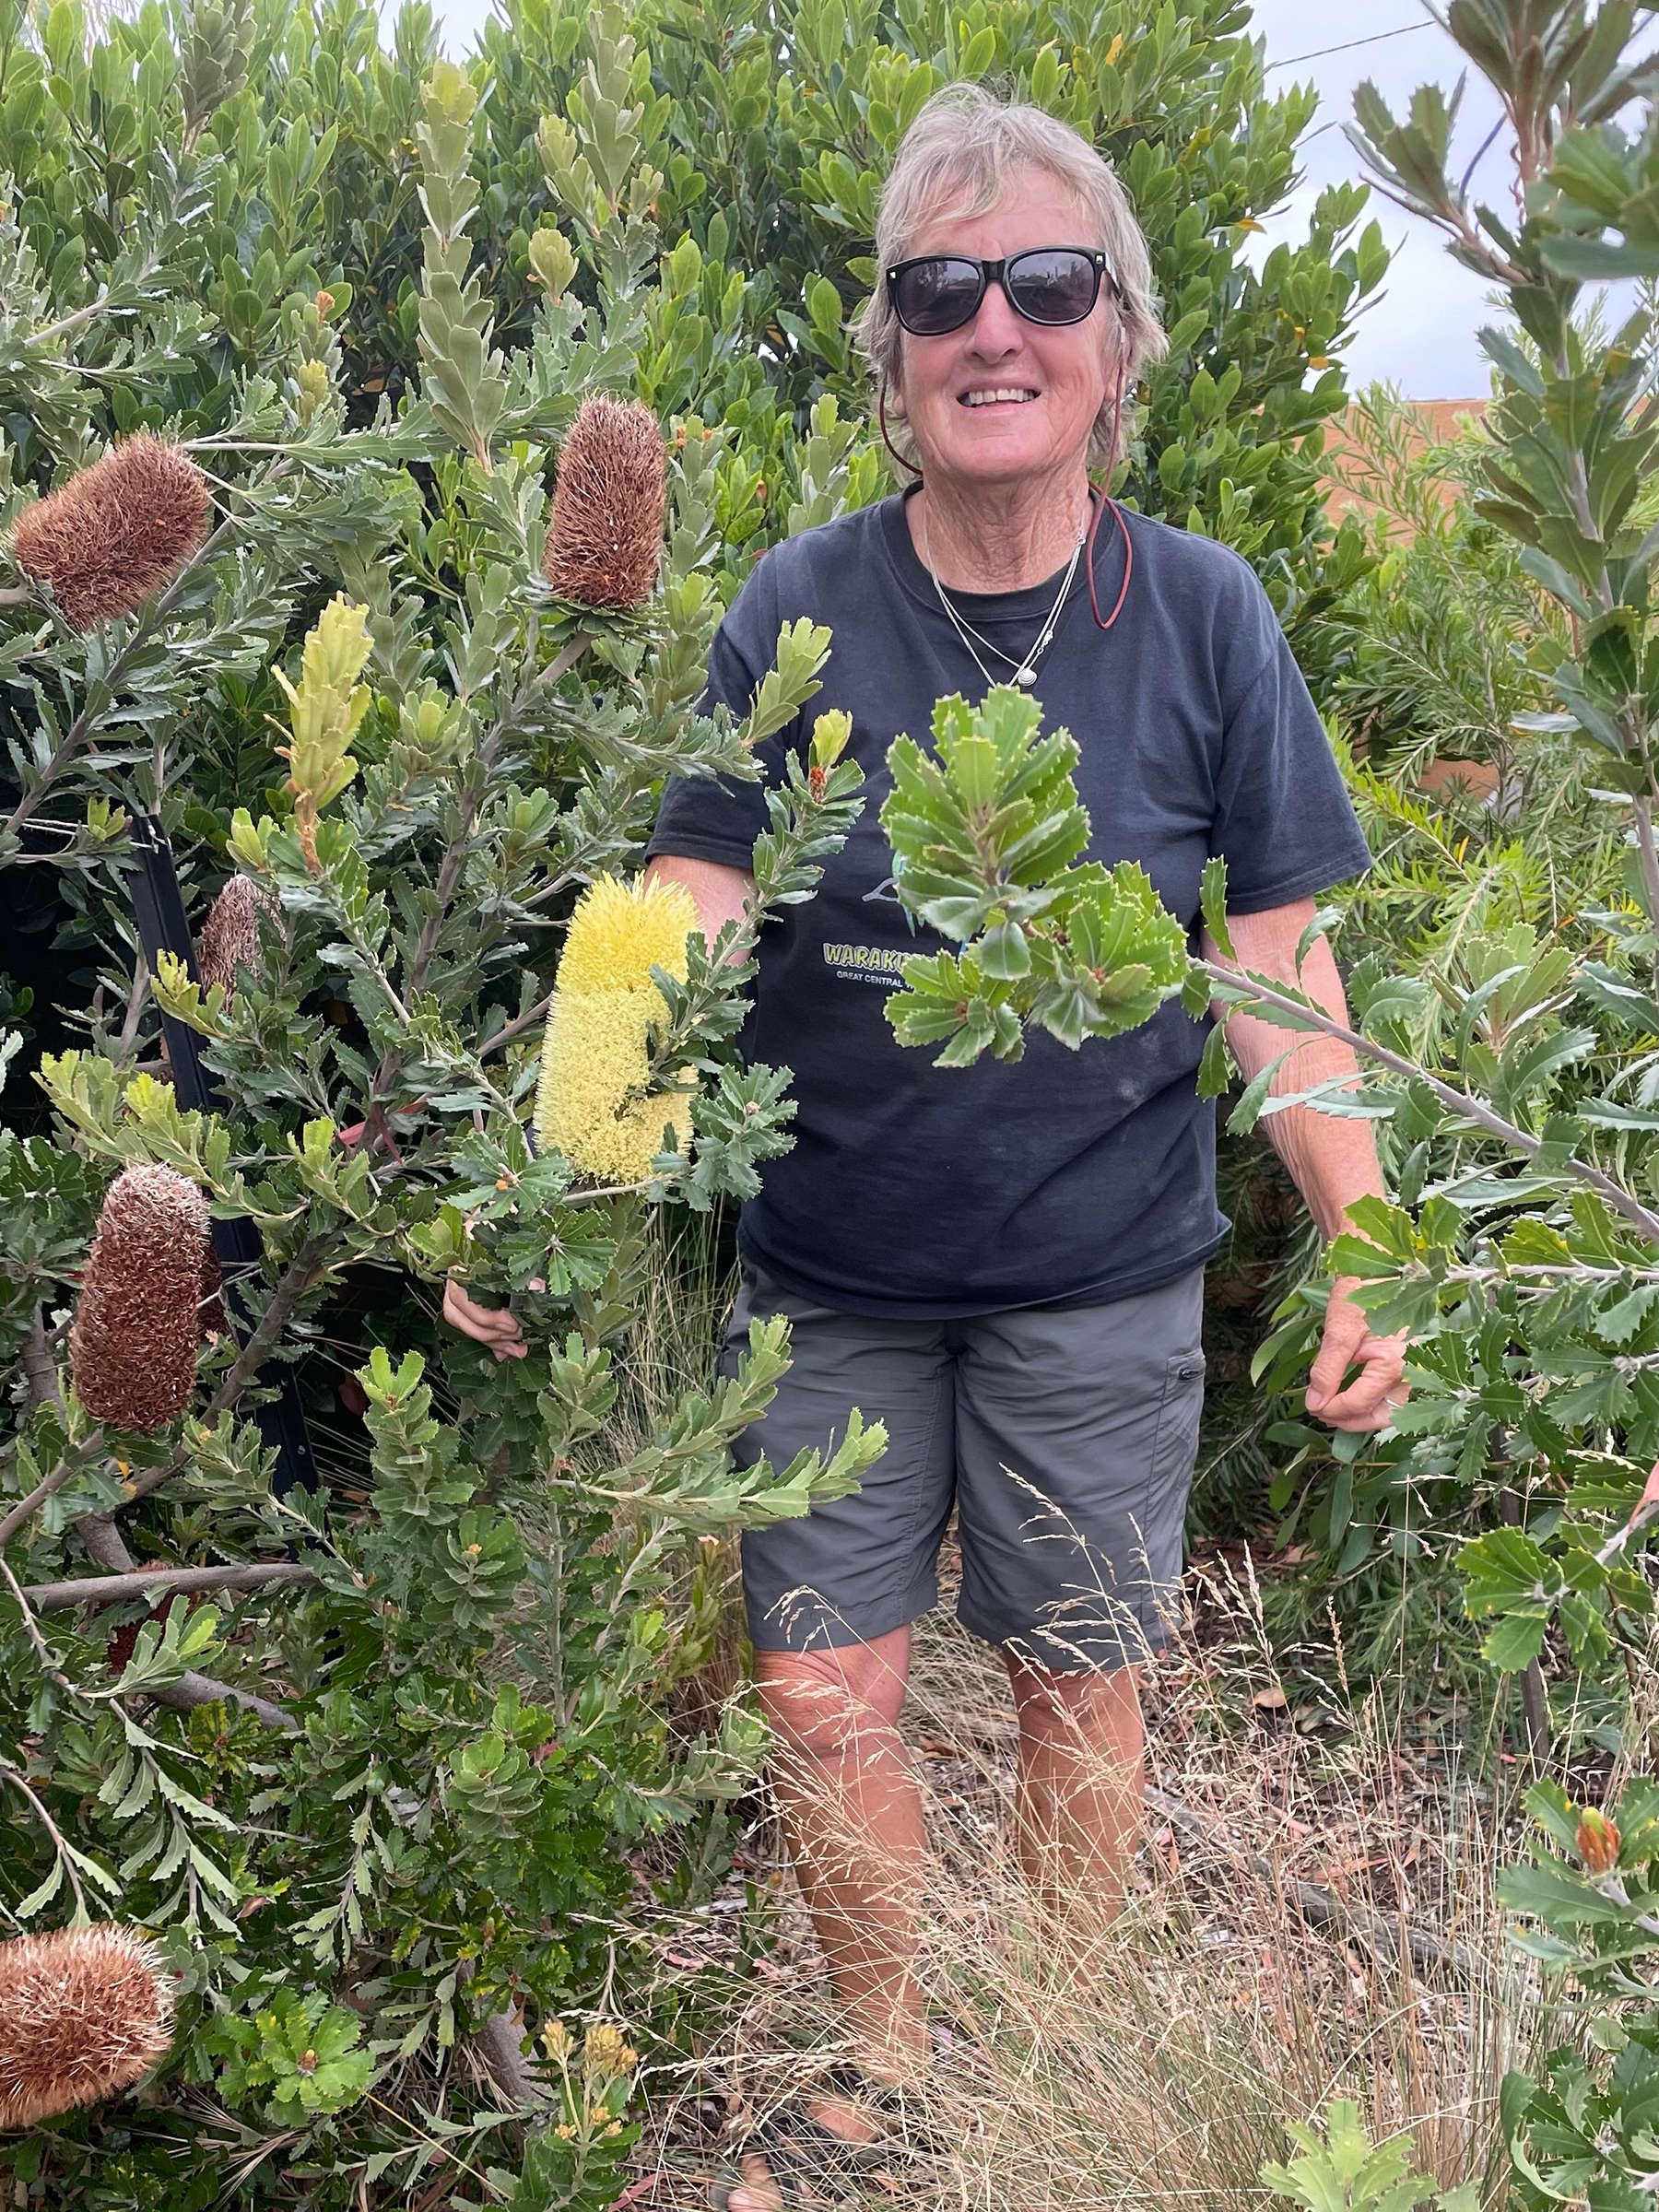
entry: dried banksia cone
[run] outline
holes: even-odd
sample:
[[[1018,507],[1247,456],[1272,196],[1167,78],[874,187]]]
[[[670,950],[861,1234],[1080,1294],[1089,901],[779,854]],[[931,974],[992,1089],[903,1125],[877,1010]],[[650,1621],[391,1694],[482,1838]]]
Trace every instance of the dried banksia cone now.
[[[71,626],[83,631],[114,617],[132,614],[177,574],[206,538],[211,501],[206,478],[188,455],[147,432],[128,438],[50,495],[25,510],[11,530],[11,550],[19,566],[35,581],[48,582]]]
[[[122,1926],[100,1925],[25,1935],[0,1944],[0,2130],[25,2129],[56,2114],[104,2099],[137,2082],[166,2052],[171,2040],[173,1993],[153,1946]]]
[[[262,911],[274,917],[280,914],[280,903],[273,893],[252,877],[238,874],[229,878],[215,900],[197,939],[197,965],[204,992],[217,983],[223,986],[229,998],[234,992],[238,965],[256,974],[263,964],[258,916]]]
[[[207,1204],[195,1185],[169,1168],[139,1162],[121,1171],[105,1195],[70,1336],[70,1371],[80,1404],[96,1418],[127,1430],[153,1430],[185,1409],[194,1390],[198,1317],[208,1215]]]
[[[657,579],[665,510],[665,452],[662,433],[652,411],[641,403],[591,394],[581,405],[559,454],[543,571],[556,595],[591,607],[635,609],[650,596]]]
[[[662,1148],[665,1124],[674,1125],[676,1146],[683,1147],[689,1130],[685,1097],[671,1093],[629,1099],[628,1092],[649,1080],[649,1031],[666,1016],[665,1001],[650,972],[653,964],[684,982],[688,932],[698,924],[695,905],[684,887],[661,880],[629,885],[602,875],[582,898],[572,913],[543,1043],[534,1127],[538,1148],[562,1152],[578,1174],[604,1182],[635,1183],[648,1177],[653,1156]]]

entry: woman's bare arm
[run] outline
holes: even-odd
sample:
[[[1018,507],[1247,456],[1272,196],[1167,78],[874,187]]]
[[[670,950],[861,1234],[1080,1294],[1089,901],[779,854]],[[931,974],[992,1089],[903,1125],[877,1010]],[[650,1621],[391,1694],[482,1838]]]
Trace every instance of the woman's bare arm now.
[[[700,926],[706,941],[712,946],[725,922],[741,918],[755,892],[755,878],[749,872],[734,866],[670,854],[659,854],[651,860],[645,872],[647,881],[662,880],[679,884],[690,893],[697,910]]]
[[[1406,1337],[1373,1335],[1367,1315],[1352,1300],[1353,1280],[1338,1277],[1332,1289],[1320,1353],[1312,1366],[1307,1409],[1336,1429],[1362,1431],[1383,1428],[1407,1393],[1403,1379]],[[1264,1124],[1326,1240],[1353,1230],[1346,1209],[1362,1195],[1385,1195],[1371,1123],[1366,1119],[1332,1116],[1309,1106],[1292,1106],[1270,1116]],[[1265,912],[1227,917],[1240,968],[1301,990],[1335,1020],[1347,1019],[1342,982],[1329,946],[1322,935],[1310,946],[1299,971],[1296,949],[1316,910],[1310,897]],[[1352,1050],[1336,1041],[1282,1029],[1260,1012],[1235,1008],[1226,1015],[1227,1041],[1246,1080],[1288,1053],[1268,1086],[1275,1098],[1304,1092],[1325,1081],[1355,1086],[1359,1078]],[[1361,1371],[1346,1390],[1340,1384],[1350,1363]],[[1206,958],[1221,957],[1206,935]]]

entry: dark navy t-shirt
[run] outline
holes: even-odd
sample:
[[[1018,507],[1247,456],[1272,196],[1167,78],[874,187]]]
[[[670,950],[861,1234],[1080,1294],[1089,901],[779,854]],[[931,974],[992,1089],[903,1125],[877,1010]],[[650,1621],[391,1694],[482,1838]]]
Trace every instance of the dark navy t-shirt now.
[[[1171,1001],[1142,1029],[1072,1050],[1035,1031],[1020,1062],[936,1069],[931,1049],[900,1046],[883,1011],[903,955],[945,943],[898,904],[878,812],[891,786],[885,754],[900,731],[927,745],[937,696],[983,697],[986,681],[946,618],[896,495],[777,545],[759,562],[718,628],[704,697],[746,714],[785,622],[806,616],[834,632],[821,688],[798,718],[759,747],[771,781],[824,710],[847,710],[865,782],[865,810],[814,899],[767,923],[744,1048],[751,1058],[794,1070],[795,1147],[763,1169],[763,1191],[742,1210],[739,1247],[792,1292],[843,1311],[949,1318],[1021,1306],[1103,1302],[1155,1287],[1208,1258],[1228,1226],[1215,1200],[1215,1113],[1194,1082],[1206,1029]],[[1364,871],[1370,857],[1312,700],[1260,581],[1243,559],[1220,544],[1124,510],[1134,559],[1127,598],[1111,630],[1096,628],[1081,564],[1035,688],[1047,729],[1065,725],[1081,748],[1076,779],[1092,827],[1088,860],[1136,860],[1197,944],[1201,868],[1212,853],[1227,860],[1229,909],[1252,913],[1292,901]],[[649,851],[747,868],[765,818],[759,785],[682,778],[669,784]],[[1016,655],[1029,650],[1060,586],[1060,570],[1043,584],[1010,593],[950,594],[968,621]],[[1126,555],[1110,512],[1095,535],[1096,592],[1104,617],[1117,598]],[[1010,672],[980,651],[998,681]]]

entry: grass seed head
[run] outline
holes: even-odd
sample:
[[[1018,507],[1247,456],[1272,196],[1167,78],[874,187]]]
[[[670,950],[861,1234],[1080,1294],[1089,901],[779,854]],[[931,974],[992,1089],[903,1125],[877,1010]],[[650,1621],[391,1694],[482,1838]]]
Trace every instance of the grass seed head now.
[[[135,613],[177,574],[206,539],[211,504],[206,479],[190,456],[147,432],[127,438],[53,492],[27,508],[11,529],[11,553],[29,578],[49,584],[68,622],[79,632],[108,619]]]
[[[238,966],[256,975],[264,964],[258,920],[261,910],[275,917],[281,910],[274,895],[252,877],[239,874],[231,877],[220,890],[201,930],[197,943],[197,964],[204,991],[221,983],[229,997],[234,991]]]
[[[665,503],[665,452],[661,429],[650,409],[641,403],[592,394],[582,403],[559,455],[544,570],[550,589],[560,597],[588,606],[631,610],[642,605],[655,587],[663,536]]]
[[[100,1925],[22,1935],[0,1945],[0,2131],[25,2129],[59,2113],[107,2098],[138,2081],[167,2051],[171,2038],[173,1991],[153,1946],[123,1926]]]
[[[124,1170],[106,1193],[70,1337],[70,1369],[76,1394],[88,1414],[124,1430],[150,1431],[183,1411],[193,1394],[208,1211],[197,1187],[168,1167],[139,1162]]]

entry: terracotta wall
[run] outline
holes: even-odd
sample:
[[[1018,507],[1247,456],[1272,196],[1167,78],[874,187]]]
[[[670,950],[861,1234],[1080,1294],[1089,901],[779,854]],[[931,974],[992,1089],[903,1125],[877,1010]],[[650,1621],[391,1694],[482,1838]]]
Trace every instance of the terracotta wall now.
[[[1346,428],[1346,417],[1338,417],[1325,427],[1324,477],[1329,488],[1328,510],[1335,520],[1355,510],[1363,514],[1374,512],[1371,502],[1344,477],[1344,457],[1354,450]],[[1441,442],[1456,434],[1459,416],[1479,418],[1488,403],[1483,399],[1413,402],[1413,411],[1422,424],[1421,435],[1413,441],[1417,451],[1426,444]],[[1448,504],[1453,495],[1449,486],[1445,495]]]

